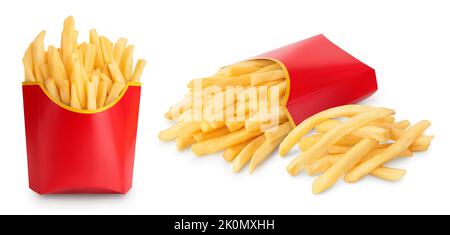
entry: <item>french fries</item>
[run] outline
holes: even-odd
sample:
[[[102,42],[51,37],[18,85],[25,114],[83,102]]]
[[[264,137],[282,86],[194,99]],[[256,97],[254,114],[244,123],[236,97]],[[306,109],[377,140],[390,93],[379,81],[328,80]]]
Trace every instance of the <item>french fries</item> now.
[[[120,38],[115,45],[104,36],[99,36],[96,30],[90,30],[90,42],[77,44],[78,33],[75,29],[75,23],[73,17],[68,17],[64,22],[64,27],[61,38],[61,48],[49,46],[47,51],[45,51],[44,43],[45,31],[40,32],[25,53],[23,60],[26,82],[40,82],[53,100],[64,106],[69,106],[77,110],[97,110],[116,101],[125,89],[128,82],[139,82],[146,64],[146,60],[138,60],[133,71],[133,57],[134,45],[127,46],[127,39]]]
[[[406,170],[390,168],[384,165],[399,157],[411,157],[413,152],[424,151],[429,148],[434,136],[427,136],[422,133],[432,124],[428,121],[423,121],[411,126],[408,120],[395,122],[394,111],[390,109],[365,106],[341,106],[324,111],[309,118],[299,125],[283,140],[285,149],[281,150],[283,154],[292,146],[298,143],[302,153],[289,164],[287,171],[292,175],[296,175],[304,168],[309,175],[319,175],[315,180],[312,186],[312,193],[319,194],[330,188],[341,178],[350,183],[356,182],[368,174],[387,181],[398,181],[406,174]],[[316,134],[304,136],[314,129]]]
[[[248,60],[231,65],[222,68],[210,77],[192,80],[188,85],[189,91],[183,100],[169,108],[164,117],[176,123],[167,129],[160,132],[159,138],[164,141],[176,140],[178,148],[187,147],[186,143],[182,145],[181,141],[191,144],[192,151],[198,156],[203,156],[223,151],[223,158],[231,164],[234,172],[240,172],[247,164],[251,174],[266,159],[273,153],[283,139],[293,128],[280,101],[284,99],[286,93],[287,85],[284,72],[279,64],[269,60]],[[133,82],[146,62],[138,61],[135,71],[130,77]],[[127,69],[127,51],[125,50],[122,57],[121,70],[124,74]],[[200,112],[201,119],[189,120],[195,117],[196,109]],[[131,47],[129,53],[133,53]],[[123,50],[119,47],[117,51]],[[200,105],[195,105],[199,101]],[[123,76],[127,79],[127,75]]]

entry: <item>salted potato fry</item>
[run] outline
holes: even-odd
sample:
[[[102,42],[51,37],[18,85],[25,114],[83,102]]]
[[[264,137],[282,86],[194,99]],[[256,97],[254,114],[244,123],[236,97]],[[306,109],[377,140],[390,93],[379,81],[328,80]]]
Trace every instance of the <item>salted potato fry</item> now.
[[[358,164],[362,158],[366,155],[373,149],[377,146],[378,142],[375,140],[367,138],[368,139],[364,139],[348,151],[323,174],[314,181],[312,190],[314,194],[318,194],[330,188],[348,171]]]
[[[387,148],[381,153],[366,161],[362,163],[355,168],[346,175],[345,180],[348,182],[355,182],[359,180],[366,175],[371,173],[375,169],[380,166],[390,161],[396,157],[402,152],[410,147],[431,124],[429,121],[422,121],[407,129],[401,137],[395,142],[391,146]]]
[[[127,43],[127,39],[123,38],[121,38],[117,40],[117,41],[114,45],[113,54],[114,60],[118,63],[120,63],[122,60],[122,56],[125,50]]]
[[[342,106],[326,110],[319,113],[305,120],[292,131],[288,134],[286,138],[281,142],[279,151],[281,156],[285,156],[292,147],[299,142],[302,137],[304,136],[319,124],[324,121],[334,118],[341,117],[353,116],[372,109],[371,107],[359,105],[345,105],[347,106]]]
[[[217,130],[208,133],[200,132],[193,135],[197,142],[201,142],[202,141],[211,139],[229,134],[231,132],[226,128],[222,128]],[[203,124],[203,123],[204,122],[200,123]]]
[[[346,135],[372,121],[394,114],[394,111],[392,110],[381,108],[376,108],[357,115],[351,118],[346,122],[342,123],[334,129],[324,134],[323,138],[313,146],[291,162],[291,163],[287,168],[288,172],[292,175],[297,175],[308,164],[318,158],[322,156],[326,153],[327,149],[333,145]]]
[[[237,173],[238,172],[249,162],[256,152],[266,140],[266,139],[264,135],[260,135],[260,136],[251,141],[250,143],[246,145],[246,147],[242,149],[242,150],[236,157],[233,161],[233,171]]]
[[[67,80],[62,80],[60,83],[60,92],[61,102],[66,105],[70,105],[71,101],[70,90],[70,82]]]
[[[183,150],[187,148],[197,142],[196,141],[193,137],[194,136],[188,135],[182,135],[176,139],[176,144],[177,148],[179,151]]]
[[[114,82],[125,83],[125,80],[118,66],[114,60],[113,62],[108,65],[110,66],[108,66],[112,76],[112,78]]]
[[[253,140],[251,139],[246,141],[230,147],[225,150],[223,156],[224,159],[228,162],[232,162],[241,151]]]
[[[138,60],[138,62],[137,63],[131,79],[132,82],[140,82],[140,79],[142,75],[142,73],[146,64],[146,61],[144,60]]]
[[[265,136],[268,141],[275,141],[283,137],[286,133],[290,132],[293,128],[292,126],[289,122],[285,122],[279,126],[275,127],[268,131],[264,133]]]
[[[279,69],[280,70],[275,70],[262,73],[254,74],[251,76],[250,85],[255,86],[257,86],[268,82],[280,80],[285,78],[285,75],[283,70]]]
[[[112,103],[121,93],[124,89],[125,88],[125,84],[120,82],[115,82],[108,96],[105,104],[108,105]]]
[[[379,167],[370,173],[371,175],[384,180],[391,181],[397,181],[401,179],[406,173],[406,170],[401,169],[397,169],[385,167]]]
[[[180,131],[185,127],[191,124],[190,122],[179,122],[165,130],[161,131],[159,134],[159,139],[164,141],[168,141],[173,140],[180,136]]]
[[[61,101],[60,95],[56,86],[56,84],[54,80],[52,79],[47,79],[49,80],[45,81],[45,87],[46,87],[48,91],[50,96],[57,101]]]
[[[284,137],[288,133],[284,133],[286,134],[281,138],[277,140],[273,141],[267,140],[257,149],[252,158],[250,162],[249,169],[249,174],[253,174],[256,169],[256,167],[260,165],[270,154],[272,154],[279,145]]]
[[[371,138],[380,142],[388,141],[389,137],[389,132],[385,129],[380,127],[367,125],[357,129],[350,134],[354,136],[362,138]],[[329,120],[322,123],[315,128],[317,132],[327,132],[333,129],[337,126],[343,122],[336,120]]]
[[[133,64],[133,60],[134,46],[130,45],[125,50],[122,56],[122,59],[120,63],[120,67],[122,74],[124,78],[127,82],[131,80],[132,76]]]

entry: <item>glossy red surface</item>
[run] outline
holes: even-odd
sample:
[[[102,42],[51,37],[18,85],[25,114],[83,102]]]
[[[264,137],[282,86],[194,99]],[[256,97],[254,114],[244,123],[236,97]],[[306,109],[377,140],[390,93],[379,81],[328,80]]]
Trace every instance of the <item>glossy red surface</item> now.
[[[259,58],[271,58],[279,61],[283,63],[287,69],[290,77],[290,91],[288,101],[286,107],[290,114],[293,120],[297,125],[305,119],[314,114],[332,107],[358,102],[373,94],[377,89],[377,84],[375,70],[355,58],[334,44],[323,35],[319,35],[269,52],[256,57]]]
[[[70,194],[87,193],[91,194],[106,193],[124,194],[132,188],[133,169],[141,87],[136,86],[130,86],[121,100],[108,110],[93,114],[86,114],[73,112],[60,107],[48,98],[39,85],[23,85],[23,91],[24,107],[30,188],[40,194]]]

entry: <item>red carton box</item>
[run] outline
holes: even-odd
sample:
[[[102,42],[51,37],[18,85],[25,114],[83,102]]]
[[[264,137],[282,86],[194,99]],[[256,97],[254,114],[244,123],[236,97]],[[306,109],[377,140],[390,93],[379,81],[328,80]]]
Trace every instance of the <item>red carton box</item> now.
[[[288,82],[284,106],[289,114],[291,123],[297,125],[307,118],[321,111],[334,107],[358,102],[372,95],[377,89],[377,84],[375,70],[355,58],[334,44],[323,35],[319,35],[307,39],[263,54],[252,59],[269,59],[277,62],[281,65],[285,72],[285,76]]]
[[[52,100],[42,85],[38,83],[23,83],[23,95],[29,178],[29,185],[31,189],[40,194],[79,194],[83,193],[96,194],[126,194],[132,187],[133,170],[141,88],[139,83],[129,83],[117,101],[99,110],[93,111],[79,111]]]

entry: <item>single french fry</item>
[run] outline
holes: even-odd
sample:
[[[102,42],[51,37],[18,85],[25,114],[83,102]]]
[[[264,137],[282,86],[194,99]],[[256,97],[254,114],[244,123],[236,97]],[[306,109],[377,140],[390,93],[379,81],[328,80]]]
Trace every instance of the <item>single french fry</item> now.
[[[61,102],[61,100],[58,89],[57,88],[54,80],[53,79],[49,79],[45,81],[45,86],[51,97],[52,98],[57,101],[60,102]]]
[[[98,38],[100,39],[100,46],[102,50],[103,59],[104,63],[108,65],[112,63],[114,61],[113,54],[113,46],[111,42],[105,37],[101,36],[103,37]]]
[[[228,148],[224,151],[223,158],[228,162],[232,162],[241,151],[253,140],[248,140],[246,141],[230,147]]]
[[[100,108],[105,106],[106,98],[107,98],[108,88],[106,82],[102,80],[102,81],[99,82],[97,97],[97,107]]]
[[[97,108],[97,96],[96,92],[95,83],[93,82],[88,82],[87,85],[87,110],[96,110]]]
[[[142,75],[142,73],[146,64],[146,61],[141,59],[140,61],[139,59],[137,63],[131,79],[132,82],[140,82],[140,79]]]
[[[347,121],[341,124],[332,130],[324,134],[323,138],[320,139],[317,143],[291,162],[287,168],[288,172],[292,175],[297,175],[308,164],[318,158],[322,156],[326,153],[328,148],[337,143],[340,139],[348,134],[372,121],[394,114],[393,110],[382,108],[375,108],[359,114],[351,118]]]
[[[364,126],[362,127],[357,129],[350,134],[353,136],[363,138],[371,138],[380,142],[384,142],[388,140],[390,135],[389,131],[385,129],[380,127],[374,126]],[[328,120],[320,124],[315,128],[317,132],[327,132],[333,129],[337,126],[343,122],[336,120]]]
[[[81,104],[78,97],[78,92],[75,84],[73,83],[72,82],[71,87],[70,106],[75,109],[80,110],[82,109]]]
[[[110,77],[105,74],[101,73],[100,76],[101,79],[105,84],[107,88],[107,92],[109,96],[111,89],[112,91],[113,83],[113,82]]]
[[[86,47],[85,57],[83,63],[84,61],[84,66],[86,71],[89,73],[93,71],[95,66],[96,57],[97,51],[96,53],[97,47],[95,44],[89,43]]]
[[[95,67],[96,68],[101,68],[105,65],[103,56],[102,51],[100,40],[97,32],[94,28],[93,30],[90,30],[90,43],[94,44],[96,47]]]
[[[326,155],[318,159],[305,167],[305,170],[309,176],[314,176],[322,173],[329,169],[332,165],[332,164],[343,156],[343,154],[337,154],[335,155]]]
[[[44,44],[45,31],[42,31],[36,38],[34,42],[32,44],[32,55],[34,70],[34,75],[37,81],[43,83],[44,83],[45,80],[40,71],[40,67],[41,65],[46,63],[45,53]]]
[[[211,139],[229,134],[230,132],[226,127],[219,129],[209,133],[206,133],[200,132],[193,135],[194,139],[198,142]],[[203,124],[203,123],[204,122],[200,123]]]
[[[133,64],[133,60],[134,46],[130,45],[125,50],[122,56],[122,59],[120,64],[120,68],[124,78],[127,82],[131,80],[132,76]]]
[[[248,132],[244,129],[241,129],[241,130],[234,132],[234,134],[230,136],[226,139],[225,140],[223,144],[228,147],[231,146],[238,144],[247,140],[253,138],[257,136],[261,133],[260,131]]]
[[[112,78],[114,82],[125,83],[125,80],[116,62],[114,61],[109,64],[109,69],[112,76]]]
[[[263,145],[266,140],[265,136],[264,135],[260,135],[260,136],[254,139],[243,148],[233,161],[233,171],[237,173],[238,172],[249,162],[254,155],[254,153]]]
[[[65,104],[66,105],[70,105],[71,101],[70,90],[70,82],[67,80],[62,80],[60,84],[60,92],[61,102]]]
[[[391,168],[385,167],[379,167],[370,173],[371,175],[384,180],[391,181],[397,181],[401,179],[406,173],[406,170],[400,169]]]
[[[195,143],[196,143],[196,141],[193,137],[192,135],[181,135],[183,136],[179,136],[176,140],[176,144],[177,148],[179,151],[183,150],[187,148]]]
[[[249,167],[249,174],[253,174],[256,169],[257,165],[258,166],[265,160],[269,157],[269,155],[273,153],[279,145],[287,133],[285,133],[285,135],[281,138],[275,141],[266,140],[256,151],[252,157]]]
[[[72,16],[69,16],[64,22],[64,27],[61,38],[61,50],[62,54],[63,62],[69,74],[72,72],[70,68],[70,65],[72,61],[72,55],[74,52],[76,48],[74,44],[75,35],[74,20]]]
[[[253,86],[257,86],[268,82],[279,80],[285,78],[285,75],[283,70],[279,69],[280,70],[275,70],[262,73],[254,74],[252,74],[251,79],[251,83],[249,83]]]
[[[266,72],[270,71],[277,70],[281,69],[281,66],[277,63],[273,63],[275,64],[271,64],[264,67],[254,72],[254,74],[257,74]]]
[[[272,129],[265,132],[264,134],[267,140],[271,141],[275,141],[283,137],[293,129],[293,128],[290,122],[286,122]]]
[[[73,66],[73,72],[72,70],[71,80],[75,85],[77,92],[77,96],[79,100],[82,109],[85,109],[87,106],[86,83],[85,85],[86,80],[85,79],[82,70],[81,72],[82,67],[78,60],[75,60],[75,62]]]
[[[28,60],[26,55],[23,59],[23,63],[25,71],[25,81],[29,82],[33,82],[37,80],[36,79],[33,72],[33,68],[29,59]]]
[[[163,141],[168,141],[173,140],[180,136],[180,131],[185,127],[191,124],[190,122],[179,122],[165,130],[164,130],[159,133],[159,139]]]
[[[108,105],[112,103],[112,102],[118,98],[124,89],[125,88],[125,84],[120,82],[115,82],[113,85],[109,94],[106,101],[106,105]]]
[[[364,139],[352,148],[347,152],[336,162],[326,171],[314,181],[312,190],[314,194],[318,194],[328,189],[333,186],[336,182],[350,170],[359,163],[361,159],[377,146],[378,142],[375,140],[368,138]]]
[[[374,108],[360,105],[347,105],[338,107],[329,109],[312,116],[305,120],[292,131],[288,134],[286,138],[281,142],[279,150],[281,156],[285,156],[295,144],[299,142],[301,138],[322,122],[332,118],[341,117],[353,116],[366,111]]]
[[[50,72],[50,76],[57,81],[64,80],[68,80],[69,75],[68,74],[62,61],[60,54],[55,47],[51,46],[49,46],[48,51],[48,63]]]
[[[346,175],[345,180],[348,182],[355,182],[359,180],[366,175],[369,174],[378,167],[390,161],[398,156],[402,152],[410,147],[421,135],[431,124],[429,121],[422,121],[408,128],[399,139],[381,153],[366,161],[362,163],[355,168]]]
[[[113,54],[114,59],[119,65],[121,61],[122,60],[122,56],[125,50],[127,42],[127,39],[123,38],[119,38],[114,45]]]

